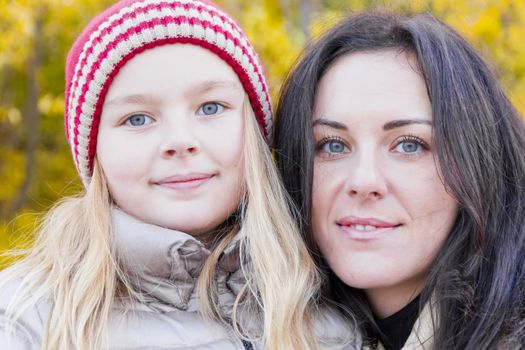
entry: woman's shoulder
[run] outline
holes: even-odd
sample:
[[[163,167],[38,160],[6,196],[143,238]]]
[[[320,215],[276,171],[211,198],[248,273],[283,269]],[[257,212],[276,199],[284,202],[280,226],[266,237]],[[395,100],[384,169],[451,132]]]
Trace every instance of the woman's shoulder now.
[[[17,302],[17,298],[23,285],[23,279],[20,277],[11,277],[9,269],[0,272],[0,349],[12,349],[14,350],[39,349],[44,326],[44,318],[43,314],[49,309],[49,301],[45,300],[41,300],[37,304],[30,306],[14,319],[8,318],[8,310],[13,302]]]

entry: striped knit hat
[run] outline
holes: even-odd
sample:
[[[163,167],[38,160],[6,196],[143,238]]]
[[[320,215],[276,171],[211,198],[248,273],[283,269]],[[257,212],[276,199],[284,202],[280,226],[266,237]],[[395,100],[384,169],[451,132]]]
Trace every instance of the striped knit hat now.
[[[258,122],[267,141],[271,142],[272,112],[269,94],[262,67],[253,48],[240,28],[233,19],[215,5],[205,0],[122,0],[95,17],[77,39],[69,52],[66,64],[65,125],[66,135],[73,154],[74,161],[84,185],[88,186],[92,174],[94,157],[96,152],[97,136],[102,106],[111,82],[128,60],[145,50],[166,44],[181,43],[197,45],[212,51],[227,63],[237,74],[248,96]]]

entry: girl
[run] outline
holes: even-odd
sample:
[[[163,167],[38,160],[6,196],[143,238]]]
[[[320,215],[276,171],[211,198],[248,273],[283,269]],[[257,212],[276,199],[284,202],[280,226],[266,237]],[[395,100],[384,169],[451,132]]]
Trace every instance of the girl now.
[[[339,302],[355,315],[368,342],[366,349],[520,349],[525,340],[525,126],[487,66],[469,44],[450,28],[428,15],[405,17],[383,14],[363,14],[346,19],[311,46],[290,76],[281,96],[277,116],[275,145],[285,185],[302,213],[303,219],[298,221],[308,243],[324,256],[318,262],[331,275],[324,294]]]
[[[346,329],[335,317],[311,305],[320,279],[295,228],[265,140],[271,140],[271,107],[262,68],[254,51],[241,30],[229,16],[205,0],[123,0],[103,12],[90,23],[74,44],[67,58],[65,126],[73,158],[85,188],[83,195],[61,201],[48,213],[27,256],[2,274],[0,293],[0,344],[9,349],[254,349],[307,349],[343,343]]]

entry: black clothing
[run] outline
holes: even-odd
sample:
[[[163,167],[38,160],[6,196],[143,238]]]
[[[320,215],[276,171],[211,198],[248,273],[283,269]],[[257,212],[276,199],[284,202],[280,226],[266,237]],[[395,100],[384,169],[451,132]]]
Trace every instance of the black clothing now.
[[[400,350],[405,344],[419,315],[419,296],[403,308],[394,314],[383,319],[376,319],[376,323],[383,334],[379,340],[384,346],[386,350]]]

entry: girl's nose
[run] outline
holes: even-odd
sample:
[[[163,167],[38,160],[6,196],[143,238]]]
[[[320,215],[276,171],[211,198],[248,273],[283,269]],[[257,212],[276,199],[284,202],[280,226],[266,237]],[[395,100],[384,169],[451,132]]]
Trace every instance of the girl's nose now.
[[[383,198],[387,192],[386,171],[384,164],[381,163],[378,158],[369,153],[367,154],[360,154],[356,156],[352,164],[344,186],[345,193],[360,200],[374,200]]]
[[[198,152],[198,147],[192,143],[180,142],[170,144],[165,146],[162,151],[162,155],[167,158],[171,158],[175,156],[183,157],[184,156],[195,154]]]
[[[165,128],[164,132],[164,136],[159,149],[161,156],[165,158],[182,157],[194,155],[200,151],[200,143],[195,134],[191,121],[187,122],[181,121],[177,123],[172,123]]]

